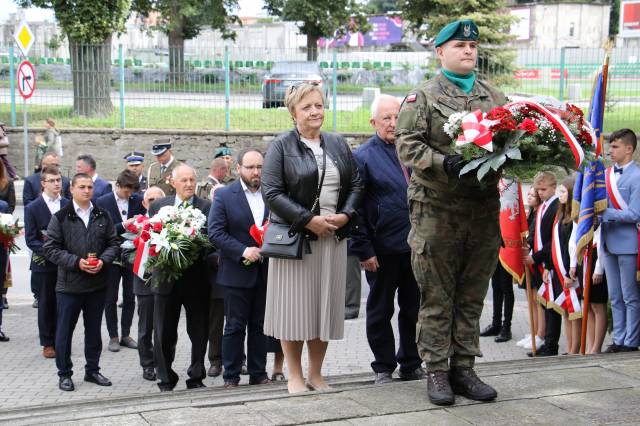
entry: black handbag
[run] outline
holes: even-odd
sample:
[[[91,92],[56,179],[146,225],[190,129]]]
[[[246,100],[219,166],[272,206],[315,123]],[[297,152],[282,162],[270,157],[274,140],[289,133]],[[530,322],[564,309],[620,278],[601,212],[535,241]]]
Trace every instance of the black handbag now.
[[[263,242],[260,252],[263,257],[286,259],[298,260],[302,259],[304,247],[310,253],[309,241],[304,232],[292,232],[288,224],[275,223],[270,220],[264,235]],[[314,213],[319,206],[319,199],[321,190],[325,176],[326,168],[326,150],[323,150],[323,165],[321,178],[317,190],[316,197],[310,212]]]

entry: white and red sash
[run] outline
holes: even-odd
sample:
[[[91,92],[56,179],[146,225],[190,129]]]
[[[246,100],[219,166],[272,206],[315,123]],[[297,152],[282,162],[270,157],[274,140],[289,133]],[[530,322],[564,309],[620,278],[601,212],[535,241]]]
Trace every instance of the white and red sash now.
[[[564,288],[563,291],[554,302],[554,309],[561,315],[567,312],[569,320],[578,319],[582,317],[582,309],[580,301],[578,297],[576,287],[572,287],[568,288]]]
[[[559,233],[560,224],[557,218],[556,218],[553,225],[552,238],[552,249],[551,251],[553,264],[555,269],[556,273],[563,277],[568,276],[568,271],[565,264],[562,255],[560,238]]]
[[[144,279],[144,272],[145,274],[147,260],[149,256],[150,241],[144,241],[140,239],[139,241],[133,266],[133,271],[139,278]]]
[[[623,210],[628,208],[628,205],[621,195],[617,183],[618,179],[613,166],[606,169],[605,176],[606,188],[608,197],[613,207],[618,210]],[[640,282],[640,224],[636,224],[637,229],[638,251],[636,265],[636,280]]]
[[[553,304],[555,299],[551,276],[547,281],[543,281],[537,293],[537,299],[540,304],[548,309],[553,308]]]

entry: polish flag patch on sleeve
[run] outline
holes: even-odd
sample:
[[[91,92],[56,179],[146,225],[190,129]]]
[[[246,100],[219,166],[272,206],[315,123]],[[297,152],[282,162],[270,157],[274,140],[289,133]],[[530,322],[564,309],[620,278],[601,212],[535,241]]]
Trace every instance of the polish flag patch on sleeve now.
[[[407,95],[405,102],[410,103],[412,103],[416,101],[417,97],[418,96],[414,93]]]

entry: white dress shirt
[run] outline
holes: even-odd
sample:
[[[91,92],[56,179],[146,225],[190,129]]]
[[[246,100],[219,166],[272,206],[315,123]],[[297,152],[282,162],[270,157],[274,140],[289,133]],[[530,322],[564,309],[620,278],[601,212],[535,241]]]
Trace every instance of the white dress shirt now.
[[[129,200],[120,198],[115,191],[113,193],[115,198],[119,213],[123,222],[127,220],[128,212],[128,208]]]
[[[47,195],[44,193],[41,194],[52,216],[60,210],[60,202],[62,197],[58,194],[57,198],[52,198]]]
[[[260,189],[254,192],[250,191],[242,179],[239,180],[241,184],[246,198],[252,213],[255,223],[257,227],[262,227],[265,209],[265,205]]]
[[[93,205],[90,201],[89,207],[86,209],[82,209],[73,199],[73,204],[74,210],[79,217],[81,218],[87,228],[89,226],[88,225],[91,213],[93,209]]]
[[[185,201],[190,205],[193,206],[193,196],[191,197],[187,200],[182,200],[177,194],[175,197],[174,206],[177,207],[181,206]]]

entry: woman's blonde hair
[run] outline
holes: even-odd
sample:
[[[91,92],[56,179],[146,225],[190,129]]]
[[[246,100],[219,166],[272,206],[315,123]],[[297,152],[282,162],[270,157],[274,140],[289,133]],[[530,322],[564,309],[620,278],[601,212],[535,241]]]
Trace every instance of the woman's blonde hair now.
[[[318,84],[304,83],[299,84],[291,86],[287,89],[286,95],[284,100],[284,104],[289,111],[292,117],[294,116],[294,110],[296,105],[305,97],[311,93],[315,91],[321,96],[324,105],[325,102],[324,95],[321,88]]]
[[[53,128],[55,128],[55,124],[56,124],[54,120],[54,119],[49,117],[45,120],[47,123],[48,124]]]

